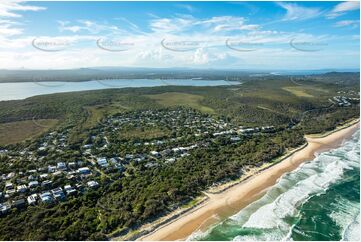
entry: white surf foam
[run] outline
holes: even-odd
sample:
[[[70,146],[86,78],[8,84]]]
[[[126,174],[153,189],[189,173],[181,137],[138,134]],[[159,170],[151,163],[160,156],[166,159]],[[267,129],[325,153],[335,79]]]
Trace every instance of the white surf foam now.
[[[298,208],[309,199],[313,196],[324,193],[330,185],[342,179],[345,170],[359,167],[360,154],[359,147],[359,130],[354,136],[352,140],[347,142],[341,147],[328,152],[318,154],[313,161],[303,164],[295,170],[282,176],[274,186],[270,188],[263,197],[249,205],[238,213],[230,217],[229,221],[231,221],[246,229],[248,228],[268,230],[267,232],[257,235],[237,236],[233,240],[281,240],[286,238],[291,239],[290,232],[293,225],[286,222],[285,218],[297,216]],[[349,223],[345,227],[344,238],[355,238],[357,231],[354,229],[356,225]],[[210,229],[207,234],[213,230]]]
[[[355,202],[352,202],[342,198],[338,198],[334,205],[333,212],[329,215],[332,219],[342,230],[342,240],[353,241],[359,241],[360,235],[360,231],[359,227],[360,223],[360,210],[359,203]]]
[[[342,240],[347,241],[360,241],[360,213],[359,213],[354,221],[351,222],[346,228],[343,234],[342,239]]]

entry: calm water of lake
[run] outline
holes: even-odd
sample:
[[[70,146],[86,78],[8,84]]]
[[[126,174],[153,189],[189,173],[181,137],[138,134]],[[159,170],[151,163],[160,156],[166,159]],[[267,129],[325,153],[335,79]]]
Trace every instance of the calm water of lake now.
[[[190,80],[192,79],[181,80],[138,79],[134,80],[127,79],[121,80],[103,80],[80,82],[32,82],[10,83],[0,83],[0,101],[24,99],[36,95],[57,93],[66,92],[78,91],[93,90],[114,88],[137,87],[150,87],[170,85],[187,86],[218,86],[223,85],[240,84],[236,82],[231,83],[223,80]]]

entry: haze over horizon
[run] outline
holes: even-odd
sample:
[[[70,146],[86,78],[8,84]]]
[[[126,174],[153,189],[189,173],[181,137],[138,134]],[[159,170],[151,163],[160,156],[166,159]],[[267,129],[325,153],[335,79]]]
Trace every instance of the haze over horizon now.
[[[0,69],[67,69],[101,67],[154,68],[234,69],[249,70],[282,70],[359,69],[359,2],[159,2],[155,3],[139,2],[57,2],[28,2],[20,0],[5,0],[0,3]]]

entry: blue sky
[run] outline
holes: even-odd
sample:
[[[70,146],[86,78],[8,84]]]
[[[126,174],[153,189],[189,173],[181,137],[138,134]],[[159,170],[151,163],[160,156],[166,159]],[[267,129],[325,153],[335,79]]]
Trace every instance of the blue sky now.
[[[57,69],[102,66],[167,67],[190,67],[194,68],[294,70],[331,68],[336,69],[359,68],[359,40],[360,17],[359,2],[44,2],[13,0],[1,0],[0,5],[0,69],[15,69],[19,68],[36,69]]]

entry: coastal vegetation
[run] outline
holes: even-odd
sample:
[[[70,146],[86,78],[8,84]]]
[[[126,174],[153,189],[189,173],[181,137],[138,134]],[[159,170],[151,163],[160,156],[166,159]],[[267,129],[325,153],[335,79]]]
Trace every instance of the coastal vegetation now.
[[[325,82],[322,76],[297,78],[296,82],[285,76],[253,79],[238,85],[211,87],[193,87],[167,86],[147,88],[126,88],[45,95],[28,98],[24,100],[0,102],[0,126],[2,141],[8,136],[14,141],[0,144],[0,192],[4,191],[0,199],[1,204],[18,201],[34,193],[40,194],[69,184],[77,190],[77,195],[67,196],[50,204],[40,202],[30,206],[19,206],[12,204],[11,209],[0,215],[0,240],[104,240],[116,235],[123,235],[176,209],[188,205],[206,189],[216,184],[239,178],[247,169],[271,162],[276,158],[305,143],[304,134],[326,132],[347,121],[359,117],[359,101],[358,84],[343,81],[343,74],[332,76],[334,82]],[[41,182],[52,181],[42,186],[5,197],[8,183],[20,185],[26,184],[34,178]],[[11,127],[25,131],[15,139]],[[91,174],[79,175],[84,167],[90,168]],[[96,188],[88,184],[99,184]],[[39,127],[31,126],[40,123]]]

